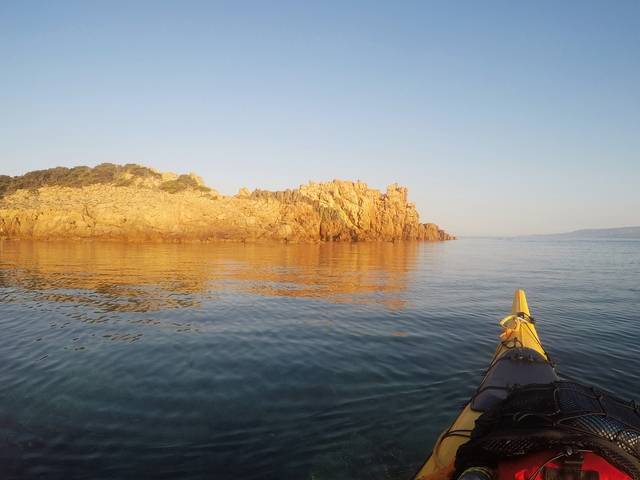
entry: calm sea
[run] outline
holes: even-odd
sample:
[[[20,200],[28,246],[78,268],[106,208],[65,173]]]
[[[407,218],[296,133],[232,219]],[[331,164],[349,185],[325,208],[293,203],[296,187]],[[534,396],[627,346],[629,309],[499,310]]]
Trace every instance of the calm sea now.
[[[443,243],[291,245],[138,245],[90,243],[0,242],[0,477],[58,479],[405,479],[424,461],[436,437],[472,393],[491,355],[499,332],[496,322],[509,311],[514,288],[525,288],[542,340],[563,374],[640,400],[640,241],[610,241],[466,239]]]

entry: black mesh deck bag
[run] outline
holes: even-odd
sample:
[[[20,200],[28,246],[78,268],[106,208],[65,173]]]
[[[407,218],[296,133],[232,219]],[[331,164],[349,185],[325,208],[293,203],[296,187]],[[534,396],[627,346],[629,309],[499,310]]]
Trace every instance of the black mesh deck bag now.
[[[487,411],[478,418],[469,442],[459,448],[455,463],[456,471],[455,478],[467,468],[474,466],[485,466],[495,468],[501,459],[512,458],[544,450],[561,451],[565,449],[593,451],[636,480],[640,480],[640,413],[635,402],[623,401],[604,391],[567,381],[558,381],[544,385],[531,385],[514,388],[507,398]]]

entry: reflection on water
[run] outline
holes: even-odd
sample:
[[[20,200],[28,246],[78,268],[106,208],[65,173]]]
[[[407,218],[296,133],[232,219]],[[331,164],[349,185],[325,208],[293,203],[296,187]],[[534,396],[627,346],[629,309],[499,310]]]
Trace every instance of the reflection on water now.
[[[136,312],[151,312],[169,308],[198,307],[204,297],[210,297],[220,290],[231,290],[265,296],[319,298],[337,302],[381,303],[390,308],[403,308],[402,292],[406,287],[407,275],[414,267],[418,244],[413,242],[303,245],[217,244],[198,245],[188,244],[67,243],[55,242],[0,242],[0,287],[21,287],[38,293],[40,299],[55,302],[73,302],[97,307],[105,311]],[[10,292],[5,294],[5,302],[12,297]]]
[[[407,338],[407,322],[375,319],[382,312],[399,316],[412,301],[406,295],[421,247],[418,243],[388,243],[304,245],[214,244],[210,245],[47,242],[4,242],[0,242],[0,325],[6,341],[0,352],[0,469],[20,478],[43,474],[48,478],[65,478],[70,464],[90,478],[213,478],[283,478],[277,471],[290,461],[286,478],[333,478],[337,460],[331,450],[345,442],[364,442],[359,430],[368,425],[373,412],[366,404],[394,399],[402,402],[424,391],[413,383],[392,385],[386,381],[406,367],[384,367],[367,374],[352,365],[357,357],[364,357],[369,365],[378,365],[389,339],[401,345]],[[367,456],[387,455],[386,447],[368,446]],[[394,415],[379,419],[380,425],[399,425]],[[383,393],[369,387],[375,378],[385,384]],[[406,464],[392,457],[391,461],[406,469]]]
[[[213,245],[0,242],[0,478],[107,479],[151,478],[210,479],[401,480],[410,476],[424,459],[436,437],[468,399],[493,353],[498,331],[495,321],[508,311],[514,287],[525,288],[545,346],[557,362],[560,373],[612,390],[625,397],[640,398],[640,363],[635,335],[625,335],[639,322],[640,242],[565,242],[479,239],[438,243],[286,245],[217,244]]]

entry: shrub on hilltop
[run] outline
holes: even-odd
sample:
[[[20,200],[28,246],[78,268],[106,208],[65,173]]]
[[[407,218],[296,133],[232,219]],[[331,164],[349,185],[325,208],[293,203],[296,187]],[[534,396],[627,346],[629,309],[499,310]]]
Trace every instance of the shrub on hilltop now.
[[[138,179],[149,179],[157,181],[161,190],[171,193],[175,193],[189,189],[210,192],[209,188],[198,183],[196,179],[189,175],[181,175],[175,180],[170,180],[160,183],[163,179],[161,174],[149,168],[134,164],[118,165],[110,163],[104,163],[93,167],[81,166],[70,168],[62,167],[33,171],[21,176],[0,176],[0,198],[21,189],[34,190],[44,187],[56,186],[77,188],[99,184],[112,184],[116,186],[129,186],[135,184]]]
[[[192,190],[197,190],[205,192],[211,191],[211,189],[205,186],[200,184],[193,176],[189,175],[180,175],[177,179],[173,180],[169,180],[162,183],[159,187],[162,190],[172,194],[191,189]]]

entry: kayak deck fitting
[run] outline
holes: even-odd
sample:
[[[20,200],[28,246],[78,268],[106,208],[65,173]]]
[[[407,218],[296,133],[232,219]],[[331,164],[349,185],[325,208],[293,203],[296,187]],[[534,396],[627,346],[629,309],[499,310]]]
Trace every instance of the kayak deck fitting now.
[[[476,393],[463,409],[451,426],[440,435],[430,456],[415,476],[415,480],[443,480],[451,478],[455,468],[456,455],[459,448],[469,440],[477,419],[482,413],[506,398],[511,387],[515,385],[554,383],[558,378],[541,343],[536,330],[534,318],[531,317],[524,290],[518,289],[514,294],[511,314],[499,322],[503,330],[500,336],[500,340],[490,365]]]

